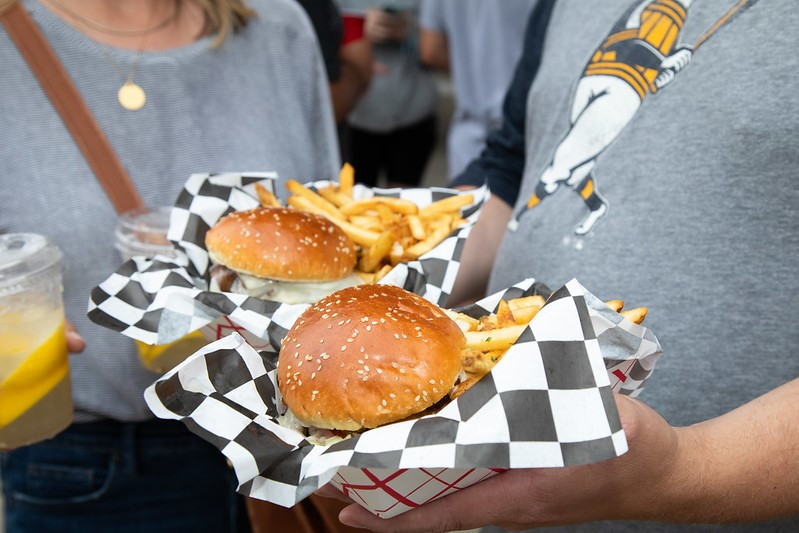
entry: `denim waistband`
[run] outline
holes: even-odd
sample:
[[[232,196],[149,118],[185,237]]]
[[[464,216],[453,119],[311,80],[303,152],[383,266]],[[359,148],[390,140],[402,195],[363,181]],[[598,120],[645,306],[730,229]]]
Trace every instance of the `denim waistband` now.
[[[154,419],[140,422],[127,422],[111,420],[103,420],[81,423],[74,423],[53,439],[53,441],[70,442],[80,442],[89,440],[93,442],[100,440],[110,442],[122,439],[127,440],[184,438],[190,433],[182,422],[171,420]]]

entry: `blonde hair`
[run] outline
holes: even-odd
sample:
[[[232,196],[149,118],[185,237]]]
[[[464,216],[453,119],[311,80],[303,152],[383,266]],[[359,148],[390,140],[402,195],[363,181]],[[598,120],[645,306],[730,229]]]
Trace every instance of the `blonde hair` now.
[[[247,23],[249,19],[256,16],[256,12],[246,4],[246,0],[193,0],[201,7],[205,15],[205,25],[203,29],[203,35],[216,35],[214,46],[220,45],[228,36],[230,32],[235,33],[242,29]],[[19,0],[0,0],[0,14],[4,13],[14,5]]]
[[[255,11],[246,5],[246,0],[195,0],[202,8],[205,14],[205,25],[203,33],[206,35],[211,35],[216,34],[217,36],[214,42],[214,46],[220,45],[226,38],[231,30],[234,34],[246,26],[248,20],[256,15]]]

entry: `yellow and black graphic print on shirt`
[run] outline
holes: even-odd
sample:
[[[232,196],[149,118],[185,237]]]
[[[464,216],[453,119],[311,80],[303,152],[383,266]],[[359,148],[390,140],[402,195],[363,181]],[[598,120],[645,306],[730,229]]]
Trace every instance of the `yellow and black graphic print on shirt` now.
[[[543,171],[531,197],[511,221],[510,229],[515,230],[521,217],[563,186],[579,194],[587,207],[588,213],[574,229],[576,235],[586,235],[608,211],[608,202],[599,192],[594,170],[601,154],[619,135],[636,114],[647,97],[663,89],[688,65],[699,47],[719,29],[759,0],[739,0],[694,44],[682,43],[680,37],[691,6],[697,0],[637,0],[623,15],[593,54],[573,90],[568,129],[554,150],[549,164]]]

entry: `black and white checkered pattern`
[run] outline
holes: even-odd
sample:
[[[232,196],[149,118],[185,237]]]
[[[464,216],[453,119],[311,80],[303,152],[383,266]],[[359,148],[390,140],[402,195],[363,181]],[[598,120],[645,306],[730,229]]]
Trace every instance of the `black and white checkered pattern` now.
[[[242,493],[289,507],[334,477],[341,468],[389,470],[555,467],[590,463],[615,457],[625,452],[627,445],[614,403],[608,361],[646,361],[650,371],[661,351],[658,342],[645,327],[632,328],[620,315],[611,316],[603,303],[574,280],[552,294],[516,343],[486,377],[434,415],[379,427],[327,447],[310,445],[300,432],[280,425],[275,418],[284,410],[276,383],[276,353],[257,352],[236,334],[210,344],[147,389],[144,399],[158,417],[182,420],[195,432],[218,447],[233,462]],[[550,293],[545,287],[528,280],[487,298],[465,311],[476,317],[494,310],[500,298]]]
[[[94,322],[148,344],[167,344],[199,329],[214,340],[221,324],[235,328],[257,347],[264,348],[263,339],[281,337],[284,331],[307,305],[290,305],[234,294],[208,291],[208,273],[211,266],[204,241],[206,232],[222,217],[231,211],[251,209],[259,205],[255,185],[260,184],[273,192],[275,173],[207,173],[190,175],[172,210],[168,237],[177,249],[177,259],[137,257],[127,262],[91,292],[89,315]],[[457,273],[464,242],[488,195],[487,188],[471,191],[476,201],[462,211],[468,223],[454,232],[432,250],[416,261],[399,265],[382,281],[404,287],[439,305],[445,305]],[[399,189],[374,189],[356,184],[353,193],[354,198],[365,198],[377,195],[399,197],[423,206],[460,192],[441,188]],[[309,184],[314,189],[332,183],[326,181]]]

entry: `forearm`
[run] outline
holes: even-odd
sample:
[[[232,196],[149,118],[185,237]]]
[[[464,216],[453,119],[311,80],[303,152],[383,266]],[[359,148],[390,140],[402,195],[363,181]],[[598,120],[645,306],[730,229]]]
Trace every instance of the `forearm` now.
[[[450,67],[450,58],[448,40],[445,33],[422,28],[420,35],[420,59],[423,65],[429,68],[444,71],[448,71]]]
[[[722,416],[693,426],[677,429],[679,437],[678,467],[672,472],[668,483],[663,484],[664,492],[660,499],[665,503],[665,508],[659,511],[668,521],[721,523],[754,521],[799,514],[799,378],[788,383]]]
[[[336,121],[340,123],[350,112],[367,89],[371,80],[371,73],[373,57],[371,44],[364,38],[347,44],[340,50],[340,75],[338,79],[330,84],[331,95]]]
[[[478,221],[473,228],[464,246],[460,268],[447,306],[452,307],[468,303],[485,295],[489,276],[496,254],[512,213],[511,207],[496,196],[492,196],[483,207]]]
[[[356,72],[351,72],[355,69],[347,65],[342,65],[341,69],[342,73],[341,77],[335,82],[330,84],[331,96],[335,118],[337,123],[341,123],[353,109],[361,96],[366,90],[369,84],[369,78],[365,79]]]

